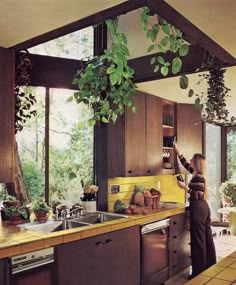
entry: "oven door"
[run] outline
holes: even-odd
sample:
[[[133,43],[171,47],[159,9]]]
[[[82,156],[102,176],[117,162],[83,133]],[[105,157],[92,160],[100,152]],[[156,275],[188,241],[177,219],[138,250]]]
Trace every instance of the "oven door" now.
[[[158,225],[150,230],[144,230],[144,233],[142,233],[141,244],[141,284],[146,285],[150,285],[155,284],[155,285],[164,283],[168,278],[168,266],[169,262],[168,257],[168,246],[169,226],[168,222],[166,225],[162,225],[159,229]]]

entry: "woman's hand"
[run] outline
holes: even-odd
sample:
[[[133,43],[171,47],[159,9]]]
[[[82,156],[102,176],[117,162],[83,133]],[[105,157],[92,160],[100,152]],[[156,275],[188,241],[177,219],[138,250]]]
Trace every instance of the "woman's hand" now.
[[[178,146],[176,142],[173,142],[173,145],[177,155],[179,156],[180,155],[180,151]]]
[[[184,183],[186,182],[177,181],[177,183],[180,188],[186,190],[184,191],[188,191],[188,188],[186,184]]]

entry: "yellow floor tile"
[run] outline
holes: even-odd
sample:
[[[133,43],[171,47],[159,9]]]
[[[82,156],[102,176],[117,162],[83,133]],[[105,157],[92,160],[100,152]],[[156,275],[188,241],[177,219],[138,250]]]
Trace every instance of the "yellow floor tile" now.
[[[232,268],[225,268],[224,270],[217,275],[216,274],[215,279],[220,279],[230,281],[235,281],[236,279],[236,270]]]
[[[207,282],[212,278],[205,276],[203,276],[200,275],[196,277],[184,284],[191,285],[199,285],[208,284]]]
[[[215,278],[213,279],[208,282],[207,281],[207,285],[229,285],[233,284],[229,281],[222,280],[216,279]]]
[[[217,263],[218,267],[219,266],[227,267],[234,263],[235,259],[230,257],[225,257],[225,258]]]
[[[215,265],[202,272],[201,275],[203,276],[207,276],[212,278],[214,277],[225,269],[226,268],[221,266]]]

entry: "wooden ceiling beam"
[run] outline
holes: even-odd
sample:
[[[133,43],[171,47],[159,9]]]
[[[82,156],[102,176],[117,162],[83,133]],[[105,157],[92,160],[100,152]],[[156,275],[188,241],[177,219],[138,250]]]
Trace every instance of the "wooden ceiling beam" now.
[[[72,81],[78,69],[80,69],[83,65],[83,61],[77,60],[54,57],[31,54],[32,65],[33,67],[31,73],[31,84],[34,86],[42,86],[55,88],[59,88],[76,89],[76,86],[72,86]],[[153,57],[153,53],[152,55],[145,56],[129,60],[128,63],[135,71],[135,82],[138,83],[147,81],[163,79],[164,77],[159,73],[161,72],[154,73],[153,68],[150,64],[151,57]],[[204,52],[204,48],[198,45],[191,45],[190,48],[189,53],[184,59],[181,73],[175,76],[179,76],[181,74],[188,74],[195,73],[196,71],[201,65]],[[171,61],[173,56],[170,52],[165,55],[166,60]],[[169,74],[166,78],[174,76],[175,75]],[[225,67],[231,66],[229,63]],[[156,56],[160,55],[164,54],[156,54]]]
[[[207,50],[212,54],[218,57],[223,63],[232,65],[236,65],[236,59],[224,49],[203,32],[194,25],[186,18],[171,6],[163,0],[155,1],[157,0],[147,0],[147,5],[152,13],[156,13],[165,19],[170,23],[181,30],[184,35],[186,40],[191,44],[198,44]]]

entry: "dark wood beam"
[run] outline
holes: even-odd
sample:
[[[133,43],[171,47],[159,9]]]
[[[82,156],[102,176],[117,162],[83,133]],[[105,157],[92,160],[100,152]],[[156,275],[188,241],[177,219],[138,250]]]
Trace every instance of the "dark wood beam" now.
[[[82,67],[84,62],[79,60],[67,59],[47,56],[37,55],[31,54],[32,65],[33,67],[31,73],[31,84],[34,86],[42,86],[55,88],[59,88],[76,89],[76,86],[72,85],[73,78],[78,70]],[[150,55],[128,60],[128,64],[135,70],[135,82],[137,83],[154,80],[159,80],[164,78],[159,72],[154,73],[153,68],[150,64],[150,61],[153,55]],[[181,73],[176,76],[178,76],[181,74],[188,74],[195,73],[197,69],[201,66],[204,50],[201,46],[197,45],[191,45],[190,48],[189,53],[183,60],[183,64]],[[170,53],[166,53],[165,56],[167,60],[171,61],[174,56]],[[226,63],[225,68],[233,65],[227,64]],[[166,78],[175,76],[170,74],[169,74]],[[155,54],[158,55],[164,55],[162,54]]]
[[[203,32],[194,25],[187,19],[177,11],[171,6],[163,0],[155,1],[157,0],[147,0],[147,5],[152,13],[156,13],[167,20],[170,23],[181,30],[185,36],[186,40],[188,40],[191,44],[195,43],[200,45],[211,53],[218,57],[223,63],[228,64],[232,66],[236,65],[236,59],[224,49]]]
[[[89,16],[67,25],[54,30],[43,34],[13,46],[11,48],[17,51],[23,50],[54,39],[90,26],[97,25],[95,24],[101,23],[108,19],[124,14],[144,6],[146,5],[147,0],[129,0],[117,5]]]

